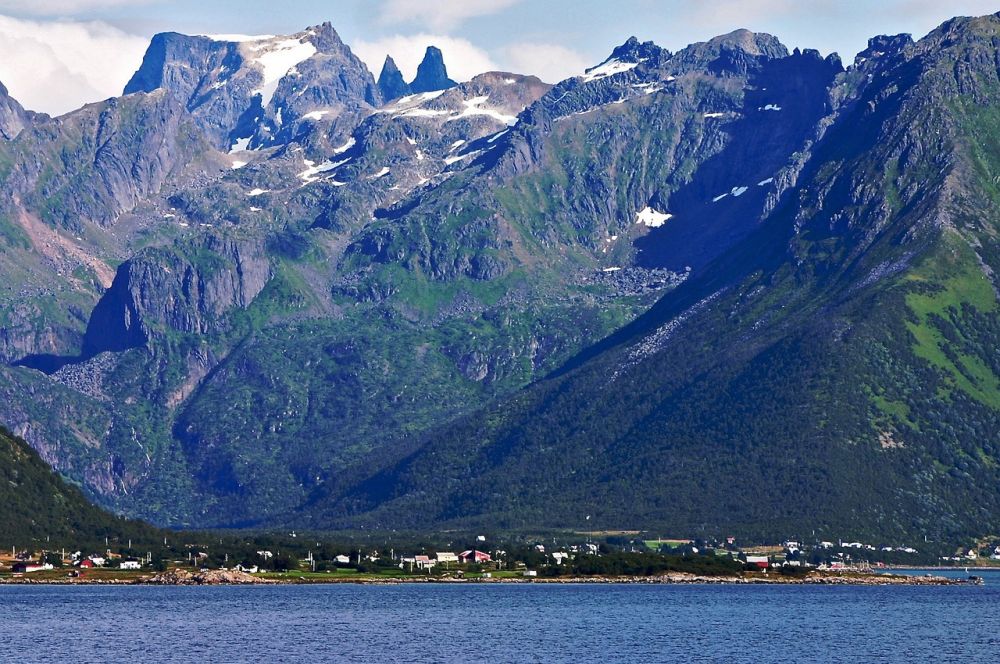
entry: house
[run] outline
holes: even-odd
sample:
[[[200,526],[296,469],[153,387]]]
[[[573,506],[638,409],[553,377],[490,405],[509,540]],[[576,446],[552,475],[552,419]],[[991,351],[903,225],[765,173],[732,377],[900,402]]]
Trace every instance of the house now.
[[[759,569],[767,569],[770,565],[768,556],[764,556],[746,555],[746,565],[749,567],[755,567]]]
[[[414,558],[414,563],[418,569],[424,570],[428,570],[432,568],[436,563],[436,561],[431,559],[428,555],[415,555]]]
[[[570,554],[563,552],[553,552],[551,555],[557,565],[562,565],[564,561],[570,558]]]
[[[15,573],[29,573],[41,571],[52,570],[54,565],[47,563],[43,563],[31,561],[18,561],[13,564],[12,571]]]
[[[136,560],[127,560],[119,562],[119,570],[139,570],[141,567],[141,563]]]
[[[92,569],[96,566],[94,562],[88,558],[84,560],[80,561],[78,566],[83,569]]]
[[[522,574],[523,577],[528,577],[530,578],[537,577],[537,571],[535,570],[525,570]]]
[[[104,557],[96,556],[92,556],[88,559],[93,563],[93,566],[97,567],[101,567],[106,564],[106,560]]]
[[[488,554],[474,549],[472,550],[463,551],[458,557],[461,562],[466,563],[477,563],[490,562],[492,557]]]
[[[458,555],[452,552],[437,552],[435,556],[438,563],[457,563],[459,559]]]
[[[344,565],[350,564],[350,557],[343,554],[335,556],[334,560],[335,564]]]
[[[256,552],[258,556],[262,557],[266,560],[272,559],[274,555],[272,551],[266,550],[260,550]]]
[[[255,565],[249,566],[245,566],[241,564],[237,564],[234,569],[237,571],[252,574],[259,573],[259,567]]]

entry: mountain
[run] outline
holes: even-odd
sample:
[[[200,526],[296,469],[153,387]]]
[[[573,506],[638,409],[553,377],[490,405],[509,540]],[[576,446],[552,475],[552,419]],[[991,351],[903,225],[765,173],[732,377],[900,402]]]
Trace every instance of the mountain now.
[[[423,59],[419,65],[414,79],[410,84],[411,93],[425,93],[448,89],[455,86],[456,82],[448,77],[441,50],[433,46],[428,46]]]
[[[973,535],[997,526],[997,412],[996,181],[1000,150],[992,139],[1000,93],[994,41],[1000,17],[952,20],[924,39],[877,36],[846,70],[838,57],[787,48],[773,36],[740,30],[673,52],[631,37],[599,64],[552,87],[529,75],[490,71],[458,84],[448,79],[440,52],[431,47],[408,94],[390,98],[328,24],[283,37],[157,35],[124,95],[57,118],[40,118],[0,147],[0,358],[0,413],[47,461],[101,504],[166,525],[332,528],[545,527],[656,528],[666,532],[901,537]],[[379,81],[399,83],[387,63]]]
[[[387,56],[377,82],[378,87],[382,98],[387,101],[394,100],[412,93],[410,86],[406,83],[394,60],[389,56]]]
[[[401,454],[397,462],[349,486],[338,499],[316,505],[311,518],[385,528],[469,525],[576,525],[591,528],[651,528],[668,532],[743,532],[758,536],[863,534],[889,539],[925,534],[936,540],[994,530],[1000,518],[997,432],[1000,421],[1000,370],[995,353],[1000,324],[995,273],[1000,264],[996,179],[1000,148],[991,138],[1000,101],[995,42],[1000,16],[951,20],[916,44],[906,36],[875,38],[819,100],[799,99],[824,111],[813,138],[766,185],[786,190],[749,229],[731,230],[724,207],[711,223],[738,237],[633,323],[577,357],[549,379],[442,429]],[[714,204],[753,194],[760,171],[742,161],[743,177],[733,176]],[[781,117],[794,107],[792,96],[751,101]],[[746,132],[747,106],[723,121],[729,134]],[[734,58],[727,44],[719,59],[747,62],[745,54]],[[670,250],[650,260],[675,260]],[[695,232],[681,227],[676,238]]]
[[[32,549],[40,542],[45,542],[49,547],[103,545],[105,537],[119,541],[153,542],[160,537],[160,532],[145,524],[121,519],[90,504],[78,488],[69,485],[48,467],[31,447],[5,429],[0,429],[0,502],[4,505],[3,516],[0,520],[0,540],[6,545]]]

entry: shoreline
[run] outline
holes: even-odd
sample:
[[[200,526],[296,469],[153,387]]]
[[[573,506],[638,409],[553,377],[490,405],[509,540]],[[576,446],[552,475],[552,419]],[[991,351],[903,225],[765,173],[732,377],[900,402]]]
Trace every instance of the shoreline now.
[[[26,577],[0,579],[0,585],[42,585],[65,586],[104,585],[135,586],[214,586],[337,585],[344,584],[367,585],[434,584],[442,585],[459,584],[526,584],[559,585],[589,584],[596,585],[816,585],[839,586],[965,586],[982,584],[966,579],[957,579],[938,576],[913,576],[882,574],[832,573],[813,574],[800,578],[777,575],[754,574],[738,576],[705,576],[683,573],[671,573],[647,576],[609,576],[550,578],[531,577],[481,578],[436,578],[412,577],[380,578],[307,578],[302,576],[277,579],[220,571],[193,573],[186,571],[182,574],[170,573],[135,579],[94,578],[36,579]]]

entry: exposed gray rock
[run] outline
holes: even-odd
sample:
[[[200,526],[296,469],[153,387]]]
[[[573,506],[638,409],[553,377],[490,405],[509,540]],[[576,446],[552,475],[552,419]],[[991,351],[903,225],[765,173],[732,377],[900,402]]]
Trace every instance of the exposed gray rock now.
[[[457,83],[448,77],[441,50],[434,46],[428,46],[423,59],[418,68],[416,76],[410,84],[410,89],[414,93],[430,92],[454,87]]]
[[[402,97],[411,93],[411,88],[405,81],[400,71],[391,56],[387,56],[378,79],[378,86],[383,100],[387,102]]]

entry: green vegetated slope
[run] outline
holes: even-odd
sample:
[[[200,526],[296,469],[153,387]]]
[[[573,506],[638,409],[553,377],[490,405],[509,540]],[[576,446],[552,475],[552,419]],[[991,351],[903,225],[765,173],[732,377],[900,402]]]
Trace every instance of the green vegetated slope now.
[[[852,534],[897,538],[993,532],[1000,523],[1000,418],[996,268],[1000,268],[997,178],[1000,152],[992,129],[1000,96],[994,45],[1000,18],[953,20],[915,45],[899,40],[873,44],[868,61],[844,75],[831,93],[844,101],[822,139],[812,148],[796,187],[758,229],[662,300],[646,315],[573,361],[558,375],[440,431],[391,467],[375,474],[302,520],[421,527],[437,524],[571,525],[612,528],[650,527],[688,534],[725,531],[759,535]]]
[[[346,205],[338,186],[303,203],[301,181],[294,180],[292,200],[268,222],[241,217],[239,223],[209,215],[215,226],[141,249],[118,269],[115,281],[90,317],[83,347],[95,356],[56,372],[50,385],[23,370],[9,373],[10,414],[36,424],[33,445],[46,448],[55,464],[105,504],[172,525],[203,526],[279,523],[283,515],[326,502],[365,474],[392,461],[428,430],[524,387],[631,320],[683,278],[685,263],[654,270],[638,269],[634,241],[650,232],[636,217],[647,205],[666,210],[670,193],[690,187],[692,224],[716,190],[733,182],[757,182],[781,168],[805,142],[824,105],[795,103],[796,88],[773,92],[788,111],[784,121],[747,96],[749,82],[767,87],[787,68],[813,94],[823,94],[839,66],[816,55],[790,54],[772,37],[741,32],[693,47],[675,62],[661,48],[629,41],[619,55],[637,60],[636,71],[621,80],[569,81],[535,103],[521,120],[472,165],[373,214],[318,223]],[[234,175],[248,182],[189,190],[170,198],[181,208],[244,209],[250,184],[277,189],[288,172],[269,172],[267,182],[250,166]],[[733,235],[747,232],[764,207],[764,187],[727,207]],[[765,158],[750,161],[726,157],[751,151],[756,136],[778,132]],[[98,424],[59,438],[71,406]],[[704,245],[732,243],[731,234],[707,229],[699,237]],[[744,109],[751,119],[730,124],[705,115],[715,111],[737,117]],[[269,194],[253,198],[266,207]]]
[[[44,462],[29,445],[0,427],[0,541],[4,546],[53,548],[77,546],[85,547],[103,545],[106,537],[117,542],[124,542],[133,539],[135,544],[156,541],[159,531],[145,524],[117,517],[91,504],[77,487],[68,484]]]

